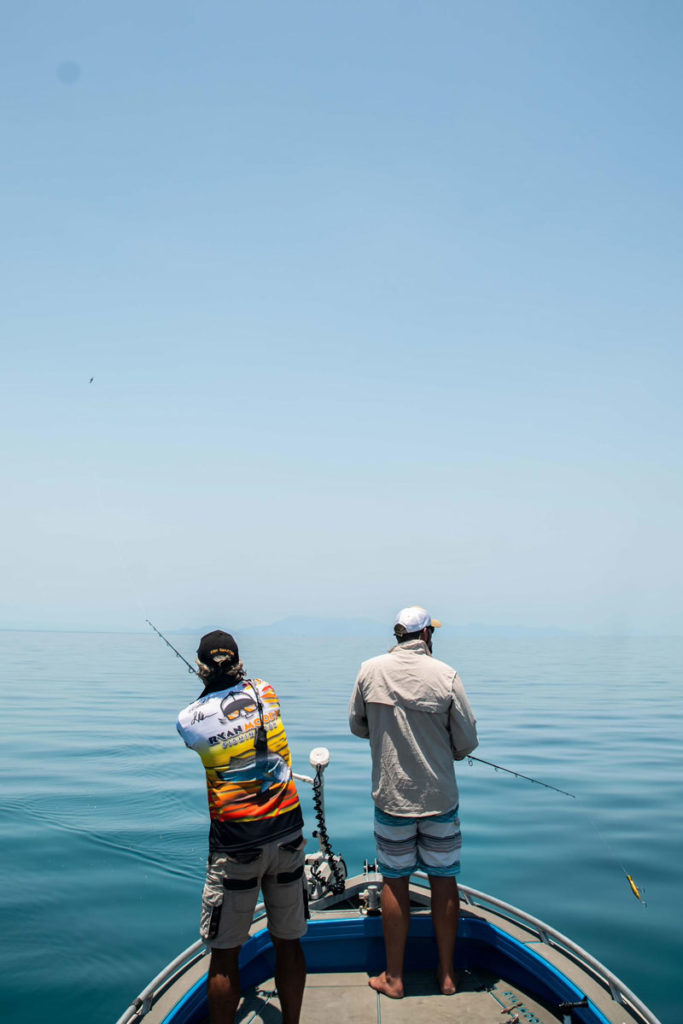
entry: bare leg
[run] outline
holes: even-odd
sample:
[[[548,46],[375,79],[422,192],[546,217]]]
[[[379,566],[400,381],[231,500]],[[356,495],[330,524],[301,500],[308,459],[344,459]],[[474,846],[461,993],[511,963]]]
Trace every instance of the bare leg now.
[[[386,970],[379,975],[369,979],[369,983],[372,988],[392,998],[402,998],[404,994],[403,977],[403,967],[410,920],[409,885],[409,876],[398,878],[383,878],[383,885],[381,902],[382,910],[382,918],[386,955]]]
[[[208,978],[208,996],[210,1019],[211,1024],[234,1024],[235,1016],[241,995],[238,959],[241,946],[225,949],[212,949]]]
[[[432,915],[439,960],[437,975],[442,994],[451,995],[456,992],[457,986],[453,963],[453,956],[458,926],[460,907],[458,887],[455,878],[429,875],[432,897]]]
[[[277,938],[271,935],[276,958],[274,979],[280,1002],[283,1024],[299,1024],[300,1015],[306,978],[306,965],[303,950],[299,940],[286,940]]]

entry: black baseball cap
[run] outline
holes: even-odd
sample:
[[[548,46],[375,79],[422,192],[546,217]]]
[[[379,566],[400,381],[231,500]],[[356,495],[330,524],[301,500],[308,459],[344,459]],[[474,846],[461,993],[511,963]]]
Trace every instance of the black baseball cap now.
[[[221,630],[215,630],[202,637],[197,652],[197,658],[203,664],[210,666],[218,658],[224,659],[231,664],[236,663],[239,659],[238,645],[232,635]]]

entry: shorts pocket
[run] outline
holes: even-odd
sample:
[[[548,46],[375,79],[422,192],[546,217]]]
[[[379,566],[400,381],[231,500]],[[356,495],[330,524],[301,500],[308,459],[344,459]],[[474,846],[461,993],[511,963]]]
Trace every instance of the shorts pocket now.
[[[279,849],[286,852],[296,853],[303,849],[306,843],[301,833],[293,839],[279,845]]]
[[[224,863],[225,859],[224,855],[212,854],[209,858],[205,883],[202,894],[202,905],[200,923],[200,936],[204,942],[214,940],[219,930],[224,899],[223,885]]]
[[[300,938],[306,931],[306,889],[304,879],[305,847],[306,841],[300,836],[279,844],[276,857],[263,881],[264,895],[268,918],[268,927],[273,936],[283,939]]]
[[[256,905],[260,888],[260,880],[254,876],[249,878],[228,876],[223,880],[224,898],[224,904],[228,913],[232,915],[246,915],[250,920]]]
[[[306,840],[301,835],[293,839],[279,845],[276,869],[275,873],[277,883],[281,885],[298,881],[302,877],[304,868]]]
[[[223,906],[222,902],[217,904],[213,904],[203,901],[200,924],[200,936],[204,942],[209,942],[216,938],[219,930]]]
[[[258,898],[263,867],[263,849],[259,849],[239,854],[226,854],[221,881],[223,900],[228,912],[233,915],[252,915]]]
[[[237,864],[246,865],[255,864],[262,856],[263,852],[263,848],[252,848],[247,850],[235,853],[225,853],[225,859],[227,864]]]

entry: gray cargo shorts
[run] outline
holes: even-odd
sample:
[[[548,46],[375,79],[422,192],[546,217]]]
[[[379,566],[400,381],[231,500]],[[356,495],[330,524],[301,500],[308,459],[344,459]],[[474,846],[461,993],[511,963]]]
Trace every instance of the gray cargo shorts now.
[[[289,835],[255,849],[238,854],[215,852],[210,855],[202,898],[200,937],[209,948],[224,949],[240,946],[247,940],[260,889],[263,894],[269,930],[274,937],[287,940],[301,938],[307,932],[307,907],[304,875],[305,841],[298,829]]]

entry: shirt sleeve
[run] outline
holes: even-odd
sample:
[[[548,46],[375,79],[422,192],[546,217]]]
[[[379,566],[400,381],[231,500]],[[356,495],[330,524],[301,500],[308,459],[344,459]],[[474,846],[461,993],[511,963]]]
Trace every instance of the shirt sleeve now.
[[[362,691],[361,682],[361,676],[359,675],[356,681],[350,702],[349,709],[349,725],[351,733],[362,738],[369,739],[369,732],[366,706]]]
[[[453,689],[451,705],[449,715],[449,728],[453,755],[455,760],[462,760],[478,746],[478,742],[475,718],[469,703],[462,681],[456,672],[453,681]]]
[[[188,742],[188,737],[182,724],[179,716],[176,722],[176,728],[180,736],[186,745],[189,749],[193,749],[189,741]]]
[[[278,715],[281,715],[281,707],[279,699],[274,689],[271,684],[260,679],[254,679],[249,681],[254,690],[264,706],[267,702],[267,704],[275,710],[276,710]]]

